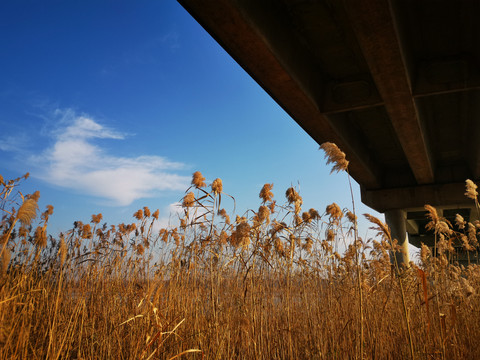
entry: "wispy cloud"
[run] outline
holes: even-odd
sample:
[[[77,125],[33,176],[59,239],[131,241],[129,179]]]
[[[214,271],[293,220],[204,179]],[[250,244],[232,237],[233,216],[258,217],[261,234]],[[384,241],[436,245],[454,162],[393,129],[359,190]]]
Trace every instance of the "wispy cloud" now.
[[[28,139],[26,135],[24,134],[18,134],[14,136],[8,136],[0,138],[0,149],[1,151],[16,152],[22,152],[27,147]]]
[[[145,155],[134,157],[127,157],[117,156],[109,153],[97,143],[99,139],[125,140],[126,135],[103,125],[88,115],[78,115],[72,110],[57,110],[54,115],[59,118],[60,127],[50,133],[53,138],[53,145],[45,150],[40,155],[30,157],[39,167],[38,177],[49,183],[66,188],[73,189],[85,194],[91,195],[111,201],[115,205],[128,205],[137,199],[157,196],[160,192],[186,190],[189,178],[175,173],[184,167],[183,163],[173,162],[161,156]]]

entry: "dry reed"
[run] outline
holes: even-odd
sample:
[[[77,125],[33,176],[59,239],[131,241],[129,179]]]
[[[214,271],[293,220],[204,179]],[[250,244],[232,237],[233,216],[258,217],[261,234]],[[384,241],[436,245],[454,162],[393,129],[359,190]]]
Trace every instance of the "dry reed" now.
[[[392,271],[389,254],[396,246],[383,222],[368,216],[382,234],[364,241],[351,231],[357,220],[355,212],[332,203],[323,214],[314,209],[302,211],[302,198],[294,188],[288,188],[284,206],[275,205],[273,184],[266,184],[260,193],[259,208],[236,217],[220,207],[220,196],[225,195],[221,181],[214,180],[208,193],[202,174],[196,172],[183,200],[184,215],[178,227],[156,230],[159,212],[144,208],[134,213],[132,223],[113,226],[101,225],[102,214],[92,215],[90,223],[76,222],[73,227],[56,238],[49,236],[46,230],[53,208],[48,207],[39,219],[35,218],[33,203],[20,202],[15,212],[16,190],[24,178],[0,182],[0,208],[3,214],[0,230],[3,248],[0,279],[0,358],[147,359],[401,359],[414,357],[418,359],[475,359],[480,351],[480,296],[480,268],[476,263],[478,226],[468,223],[458,232],[429,208],[431,229],[447,242],[453,237],[463,235],[472,261],[468,268],[457,264],[445,252],[436,257],[424,245],[418,263],[397,273]],[[38,194],[24,199],[38,201]]]

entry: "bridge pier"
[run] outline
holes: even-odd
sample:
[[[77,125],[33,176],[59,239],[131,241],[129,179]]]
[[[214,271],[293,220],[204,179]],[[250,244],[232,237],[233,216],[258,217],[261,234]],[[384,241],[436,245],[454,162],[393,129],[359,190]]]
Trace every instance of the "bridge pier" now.
[[[409,266],[410,258],[409,253],[407,232],[406,225],[406,211],[399,209],[393,209],[385,211],[385,220],[390,229],[392,239],[396,239],[400,247],[400,251],[396,252],[392,252],[390,253],[392,264],[396,260],[399,267],[403,265]]]

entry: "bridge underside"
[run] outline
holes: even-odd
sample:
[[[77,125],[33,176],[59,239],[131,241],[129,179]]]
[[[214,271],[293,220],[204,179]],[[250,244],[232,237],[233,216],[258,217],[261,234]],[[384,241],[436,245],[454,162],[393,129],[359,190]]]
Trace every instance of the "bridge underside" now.
[[[434,206],[465,207],[472,205],[464,195],[464,180],[480,180],[480,147],[478,139],[480,123],[480,24],[478,20],[480,1],[423,0],[320,1],[302,0],[178,0],[192,15],[318,144],[328,141],[336,143],[346,154],[350,162],[350,174],[361,186],[362,202],[380,212],[396,209],[412,210],[427,203]]]

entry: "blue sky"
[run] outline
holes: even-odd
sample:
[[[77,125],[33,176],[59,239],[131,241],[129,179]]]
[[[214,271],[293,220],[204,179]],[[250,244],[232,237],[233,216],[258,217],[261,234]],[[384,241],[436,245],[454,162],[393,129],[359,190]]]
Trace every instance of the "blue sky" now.
[[[133,222],[133,212],[144,206],[160,210],[160,215],[166,222],[176,202],[182,198],[194,171],[200,170],[210,182],[219,176],[224,182],[224,191],[235,197],[237,212],[259,208],[258,194],[264,183],[274,183],[274,193],[279,203],[283,203],[285,190],[292,185],[297,185],[304,200],[304,208],[314,207],[322,212],[329,203],[336,202],[343,207],[352,208],[346,174],[331,175],[317,144],[260,88],[190,16],[179,4],[172,0],[152,1],[35,1],[17,0],[0,2],[0,79],[0,174],[10,179],[30,171],[31,177],[22,188],[23,192],[41,191],[41,207],[51,203],[55,209],[49,228],[52,233],[69,229],[75,220],[89,221],[91,214],[102,212],[108,224]],[[360,204],[358,186],[355,185],[357,213],[374,212]],[[363,236],[368,226],[362,225]]]

